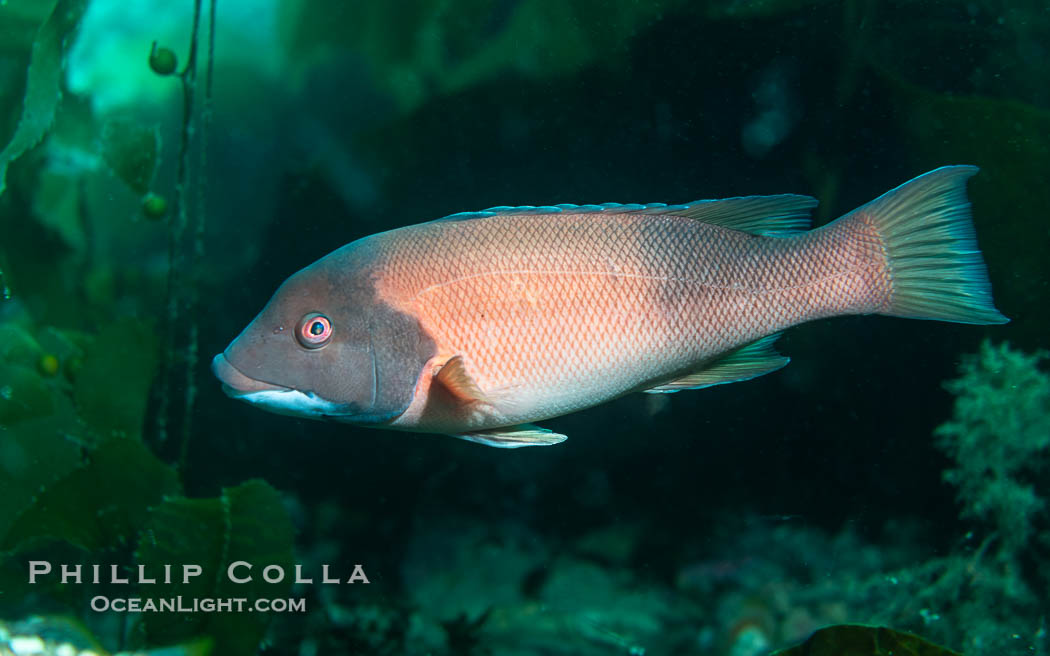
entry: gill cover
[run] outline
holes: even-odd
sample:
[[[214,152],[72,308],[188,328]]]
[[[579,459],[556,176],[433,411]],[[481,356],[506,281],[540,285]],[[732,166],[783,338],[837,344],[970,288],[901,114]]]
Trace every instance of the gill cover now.
[[[412,401],[417,383],[427,362],[437,352],[433,341],[423,332],[417,319],[381,303],[375,303],[370,317],[371,351],[373,367],[371,378],[373,391],[372,406],[360,421],[371,423],[390,421],[406,411]]]
[[[414,317],[394,309],[376,296],[374,283],[375,257],[369,257],[368,238],[344,247],[293,275],[280,287],[261,312],[222,354],[232,367],[251,380],[273,386],[266,398],[245,386],[223,379],[236,395],[275,411],[366,424],[382,423],[394,419],[408,408],[424,366],[434,353],[434,345]],[[304,320],[320,314],[331,324],[331,337],[321,345],[303,344],[297,335]]]

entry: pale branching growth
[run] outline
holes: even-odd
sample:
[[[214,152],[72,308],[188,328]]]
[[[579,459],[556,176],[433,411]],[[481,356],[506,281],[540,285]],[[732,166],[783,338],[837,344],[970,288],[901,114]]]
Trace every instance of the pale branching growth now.
[[[1050,448],[1050,378],[1038,365],[1048,356],[1044,351],[1030,355],[1010,348],[1007,344],[993,345],[985,341],[977,354],[963,358],[959,377],[946,383],[946,388],[956,396],[953,419],[937,428],[938,446],[954,460],[955,466],[944,473],[945,480],[958,488],[958,499],[964,505],[963,516],[991,523],[998,534],[1001,555],[1009,557],[1025,547],[1032,536],[1037,515],[1045,509],[1045,499],[1050,490],[1040,489],[1038,476],[1046,470]]]

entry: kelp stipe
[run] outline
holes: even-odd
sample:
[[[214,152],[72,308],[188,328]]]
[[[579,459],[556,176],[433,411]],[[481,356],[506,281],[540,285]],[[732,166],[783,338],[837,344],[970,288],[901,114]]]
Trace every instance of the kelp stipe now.
[[[204,254],[204,238],[206,218],[207,142],[211,124],[215,27],[215,0],[207,0],[206,49],[203,59],[205,69],[203,94],[198,96],[198,70],[204,0],[195,0],[188,57],[184,68],[176,73],[177,61],[173,51],[153,43],[148,61],[151,69],[160,76],[175,75],[181,84],[183,105],[174,203],[168,216],[168,270],[165,335],[161,372],[159,377],[155,418],[155,437],[158,447],[166,448],[172,424],[177,422],[179,434],[176,456],[181,469],[185,467],[192,428],[192,415],[197,392],[195,376],[198,359],[198,328],[196,314],[198,303],[198,273]],[[184,388],[180,409],[172,401],[172,388]],[[144,207],[161,211],[161,200],[147,199]]]

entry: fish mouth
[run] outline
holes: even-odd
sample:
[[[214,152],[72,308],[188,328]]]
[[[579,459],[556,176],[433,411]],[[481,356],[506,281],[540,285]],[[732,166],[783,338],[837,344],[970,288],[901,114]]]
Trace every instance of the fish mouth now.
[[[289,392],[291,388],[265,382],[251,377],[245,374],[229,362],[224,353],[220,353],[213,358],[211,367],[213,373],[222,384],[224,392],[229,396],[235,398],[259,392]]]
[[[277,414],[315,419],[327,419],[345,421],[350,421],[353,414],[349,406],[337,404],[322,398],[311,392],[304,392],[291,388],[255,379],[245,374],[231,363],[223,352],[213,358],[212,371],[222,384],[223,391],[232,398],[252,404]]]

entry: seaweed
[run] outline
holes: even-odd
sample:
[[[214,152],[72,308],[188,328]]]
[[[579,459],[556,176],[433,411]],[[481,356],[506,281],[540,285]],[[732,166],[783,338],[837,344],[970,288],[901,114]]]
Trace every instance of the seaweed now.
[[[107,164],[129,187],[142,196],[146,196],[150,191],[154,178],[160,153],[160,137],[155,127],[149,127],[128,119],[114,119],[107,122],[102,128],[101,154]]]
[[[774,652],[771,656],[960,656],[957,652],[936,645],[916,635],[883,627],[873,627],[858,625],[837,625],[820,629],[802,644],[791,648]]]
[[[207,656],[212,653],[212,644],[208,639],[198,640],[154,650],[129,652],[123,651],[112,654],[102,646],[87,626],[73,618],[57,616],[34,616],[22,621],[11,623],[0,621],[0,653],[6,655],[31,653],[38,656]]]
[[[206,634],[214,639],[217,652],[229,655],[254,654],[268,623],[268,614],[251,612],[254,601],[259,598],[276,598],[287,593],[291,583],[293,530],[279,493],[262,480],[251,480],[233,488],[226,488],[220,497],[211,499],[170,498],[156,507],[140,536],[135,560],[149,571],[157,571],[169,564],[176,568],[185,564],[201,565],[203,573],[186,584],[181,581],[151,587],[151,596],[170,598],[180,594],[184,599],[244,598],[244,608],[238,612],[154,613],[144,619],[145,636],[149,644],[167,644]],[[277,565],[285,572],[284,580],[273,584],[263,581],[262,566]],[[238,561],[249,563],[253,567],[237,569],[238,578],[251,577],[251,582],[235,584],[227,574],[228,566]]]
[[[281,21],[282,39],[295,58],[308,61],[320,50],[352,43],[370,69],[369,82],[377,85],[402,112],[409,113],[427,102],[431,95],[451,94],[511,73],[535,79],[552,78],[567,75],[596,64],[612,68],[621,62],[631,37],[664,13],[686,6],[684,0],[661,0],[653,2],[622,1],[595,3],[568,3],[555,0],[526,0],[519,2],[469,2],[447,3],[440,0],[419,0],[409,3],[348,3],[327,1],[323,10],[318,3],[286,3]],[[425,35],[420,39],[406,43],[404,34]],[[601,30],[588,29],[599,23]]]
[[[179,489],[173,470],[156,459],[136,438],[140,435],[148,386],[156,364],[149,330],[141,323],[128,320],[112,324],[94,339],[79,335],[69,335],[41,326],[35,338],[13,324],[0,325],[0,338],[5,343],[0,355],[0,455],[0,483],[5,492],[0,501],[0,551],[14,551],[43,538],[57,539],[86,549],[116,546],[133,534],[132,527],[143,521],[146,506]],[[85,504],[96,512],[84,512]],[[126,439],[109,440],[116,435]]]
[[[876,577],[859,587],[868,603],[880,609],[879,621],[896,624],[919,620],[933,638],[947,638],[962,644],[969,654],[1029,653],[1045,649],[1046,635],[1041,615],[1039,590],[1046,590],[1046,555],[1037,538],[1050,536],[1043,515],[1046,505],[1045,478],[1050,415],[1050,377],[1039,368],[1046,353],[1024,354],[1005,345],[994,346],[985,341],[977,354],[963,356],[959,377],[944,384],[956,397],[952,419],[935,429],[936,444],[952,461],[942,478],[956,488],[961,518],[975,522],[950,554],[931,558],[917,565]]]
[[[95,434],[105,438],[116,436],[140,437],[146,412],[147,391],[157,371],[158,353],[158,341],[151,327],[139,321],[127,319],[116,322],[103,329],[86,351],[74,385],[74,395],[80,415]]]
[[[23,593],[2,598],[6,612],[26,612],[18,599],[42,599],[76,614],[84,602],[71,587],[50,581],[26,588],[24,573],[25,555],[60,556],[58,562],[79,562],[89,553],[108,552],[118,563],[134,554],[134,561],[150,569],[165,564],[201,564],[207,574],[188,585],[150,585],[148,595],[191,598],[276,598],[288,592],[290,580],[270,585],[261,579],[263,565],[276,565],[292,573],[292,526],[279,493],[261,480],[226,489],[218,499],[190,499],[180,496],[182,485],[178,470],[158,459],[141,440],[148,392],[157,367],[157,340],[148,324],[127,318],[113,323],[92,336],[40,328],[34,336],[13,323],[0,324],[0,391],[0,444],[0,577],[5,591]],[[143,619],[138,631],[143,647],[184,642],[200,637],[213,639],[219,654],[253,654],[269,622],[267,613],[241,613],[154,614]],[[230,562],[251,562],[253,583],[234,584],[225,574]]]
[[[2,266],[0,268],[0,300],[10,300],[11,296],[10,286],[7,283],[7,278]],[[6,266],[6,262],[4,262],[3,254],[0,252],[0,263]]]
[[[51,414],[54,409],[52,397],[41,376],[33,369],[17,364],[0,364],[0,424],[10,424]]]
[[[62,64],[69,35],[75,29],[86,6],[86,0],[53,0],[51,10],[47,19],[41,26],[33,42],[30,65],[28,69],[23,111],[14,134],[0,153],[0,196],[4,191],[8,165],[40,142],[54,121],[56,108],[61,97]]]
[[[204,54],[205,82],[203,97],[197,98],[197,73],[203,8],[203,0],[195,0],[188,59],[184,68],[177,75],[181,83],[183,100],[181,133],[177,167],[175,204],[168,222],[168,266],[165,338],[158,393],[159,407],[156,416],[156,439],[161,444],[167,441],[169,426],[174,418],[179,422],[178,463],[185,469],[192,428],[193,409],[196,399],[196,372],[199,332],[196,317],[198,302],[199,269],[204,253],[207,140],[212,114],[213,74],[215,27],[215,0],[208,0],[207,25],[207,48]],[[149,58],[150,67],[159,75],[168,75],[176,68],[174,55],[154,43]],[[183,390],[181,416],[176,416],[171,399],[171,389],[181,384]],[[196,158],[191,151],[194,134],[198,135]],[[191,181],[195,194],[191,196]]]
[[[492,609],[490,606],[475,618],[471,619],[465,613],[461,613],[453,619],[445,621],[441,623],[447,634],[449,649],[456,654],[466,655],[477,653],[481,640],[480,632],[491,615]]]
[[[46,362],[50,365],[74,362],[80,351],[68,338],[49,329],[39,330],[39,341],[16,324],[0,324],[0,488],[5,491],[0,497],[0,543],[6,542],[13,524],[20,515],[36,502],[38,495],[79,467],[83,462],[81,433],[84,425],[77,415],[69,391],[69,382],[55,369],[43,369],[40,365]]]
[[[994,346],[986,339],[978,353],[964,357],[959,368],[959,377],[946,383],[944,387],[956,396],[953,418],[936,429],[937,446],[953,460],[954,466],[943,473],[944,480],[957,488],[963,518],[978,520],[993,530],[989,532],[998,543],[997,557],[1010,562],[1027,548],[1038,531],[1038,518],[1045,510],[1050,489],[1041,486],[1040,474],[1050,468],[1050,458],[1046,455],[1050,445],[1050,377],[1039,368],[1049,354],[1042,351],[1030,355],[1001,344]]]
[[[89,454],[84,463],[41,491],[5,532],[0,548],[5,551],[13,551],[45,539],[58,539],[87,550],[107,549],[126,543],[135,537],[137,529],[146,521],[150,508],[164,497],[178,492],[180,487],[174,470],[157,459],[140,442],[128,439],[113,439],[107,441]]]
[[[146,308],[158,294],[127,295],[130,285],[151,284],[133,264],[123,262],[113,247],[128,249],[127,225],[101,221],[91,202],[101,188],[106,195],[108,215],[129,219],[118,210],[127,195],[124,186],[138,197],[138,209],[146,219],[168,218],[168,287],[162,349],[140,349],[148,355],[126,385],[151,385],[155,367],[160,366],[156,440],[163,444],[170,423],[179,429],[178,458],[185,467],[196,393],[198,270],[203,253],[206,138],[211,111],[214,2],[194,1],[193,34],[185,67],[175,75],[183,89],[183,116],[173,203],[154,189],[160,158],[160,136],[157,127],[126,117],[106,119],[98,131],[96,118],[76,96],[62,97],[62,64],[68,44],[84,10],[85,0],[53,0],[31,46],[23,112],[0,161],[4,166],[48,136],[41,170],[28,169],[33,177],[19,178],[18,193],[6,195],[12,210],[4,218],[4,251],[13,260],[0,262],[20,300],[35,317],[56,324],[89,328],[95,320],[105,320],[123,299]],[[129,349],[104,335],[98,358],[89,358],[83,381],[76,384],[75,396],[80,412],[94,433],[141,435],[145,400],[127,406],[111,387],[120,372],[105,365],[105,349],[125,353]],[[158,75],[174,73],[175,57],[170,51],[154,47],[148,63]],[[197,91],[197,68],[206,71],[202,93]],[[0,278],[4,298],[11,297],[6,274]],[[169,407],[172,389],[180,390],[177,407]],[[146,240],[156,232],[136,228]],[[0,26],[8,23],[9,16],[0,13]],[[51,299],[60,297],[70,302],[55,304]],[[19,381],[31,392],[31,381]]]
[[[255,583],[239,585],[223,578],[228,564],[240,559],[258,566],[276,564],[292,572],[292,528],[278,492],[257,480],[226,490],[216,499],[189,499],[179,496],[183,487],[177,469],[161,461],[141,440],[148,392],[156,371],[158,344],[149,323],[124,318],[107,326],[94,336],[39,327],[34,334],[14,323],[0,324],[0,490],[0,577],[6,591],[21,590],[26,594],[3,598],[5,607],[41,594],[50,606],[63,604],[74,613],[83,601],[68,588],[50,581],[26,590],[23,569],[25,554],[60,554],[76,562],[88,553],[109,552],[119,560],[136,546],[135,559],[140,564],[200,563],[212,576],[190,586],[151,586],[150,594],[180,593],[188,597],[242,597],[275,596],[288,592],[288,581],[273,586],[260,581],[261,571],[253,571]],[[212,636],[224,654],[253,654],[267,624],[265,613],[185,614],[151,616],[142,627],[147,646],[180,642],[200,636]]]
[[[0,425],[0,488],[5,492],[0,498],[0,540],[7,542],[12,536],[11,528],[28,509],[36,503],[39,494],[77,469],[83,462],[80,444],[67,436],[65,429],[69,426],[68,416],[53,416],[27,421],[15,427]]]

